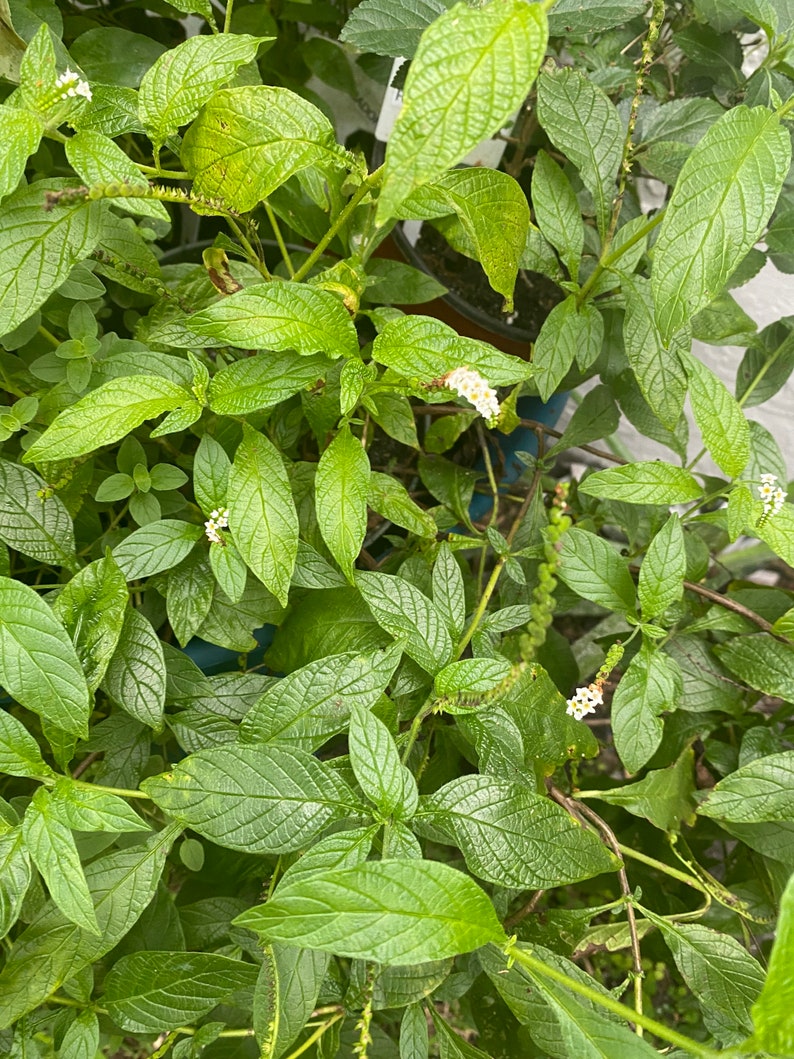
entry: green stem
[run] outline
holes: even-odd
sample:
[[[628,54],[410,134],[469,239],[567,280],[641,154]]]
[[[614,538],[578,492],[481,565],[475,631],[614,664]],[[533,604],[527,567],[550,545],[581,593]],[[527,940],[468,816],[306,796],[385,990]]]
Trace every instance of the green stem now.
[[[61,345],[61,341],[55,336],[44,326],[40,325],[38,328],[38,333],[42,335],[46,340],[56,348]]]
[[[423,723],[432,714],[435,701],[435,696],[431,694],[414,717],[409,730],[406,744],[402,756],[402,764],[406,764],[413,747],[416,742]]]
[[[696,878],[680,871],[674,867],[623,844],[618,843],[621,854],[655,869],[689,886],[710,897],[708,889]],[[597,792],[576,792],[572,797],[579,798]]]
[[[189,174],[181,171],[173,171],[160,168],[141,163],[135,163],[137,169],[144,175],[148,177],[154,177],[167,179],[182,180],[189,179]]]
[[[224,22],[223,29],[223,33],[229,33],[231,30],[231,23],[234,6],[234,0],[227,0]]]
[[[507,557],[500,556],[495,564],[471,622],[463,635],[456,648],[455,657],[459,659],[481,622],[494,591],[499,577]]]
[[[665,208],[663,208],[629,239],[619,247],[600,259],[589,278],[582,287],[577,296],[577,306],[581,306],[586,300],[590,291],[600,277],[602,273],[616,263],[625,252],[643,239],[656,227],[660,224],[665,214]]]
[[[689,1039],[654,1019],[630,1008],[615,999],[610,995],[601,992],[544,963],[529,953],[516,947],[514,942],[507,950],[508,957],[525,967],[530,973],[550,979],[588,1000],[592,1003],[644,1028],[658,1037],[700,1059],[712,1059],[722,1054],[707,1046]]]
[[[283,260],[291,278],[295,276],[295,270],[275,213],[267,200],[263,202],[266,212]]]
[[[344,1013],[339,1013],[324,1023],[312,1034],[296,1049],[289,1054],[285,1059],[295,1059],[305,1052],[323,1036],[329,1028],[344,1017]]]
[[[270,281],[272,277],[264,263],[257,254],[253,247],[241,228],[233,218],[227,216],[226,220],[238,240],[245,251],[248,260],[260,273],[266,280]]]
[[[309,273],[338,232],[343,228],[352,214],[367,194],[379,184],[383,176],[383,165],[366,177],[341,211],[336,219],[308,257],[292,278],[295,282],[303,280]]]
[[[151,801],[150,797],[142,791],[101,785],[96,783],[77,780],[72,780],[73,784],[78,787],[95,791],[99,791],[127,798],[146,800]]]

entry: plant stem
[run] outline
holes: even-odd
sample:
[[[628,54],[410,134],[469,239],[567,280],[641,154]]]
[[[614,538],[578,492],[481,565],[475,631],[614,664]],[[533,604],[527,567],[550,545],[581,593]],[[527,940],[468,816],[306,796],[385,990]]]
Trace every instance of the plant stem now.
[[[589,278],[580,290],[576,298],[577,306],[581,306],[586,300],[591,290],[603,272],[616,263],[625,252],[646,237],[663,219],[666,207],[662,207],[656,215],[623,244],[600,259]]]
[[[236,222],[232,217],[226,217],[227,222],[245,251],[247,260],[256,268],[265,279],[269,281],[273,278],[264,263],[257,254],[253,247],[240,226]]]
[[[623,844],[617,843],[621,854],[655,869],[689,886],[710,897],[708,889],[697,879],[664,862],[660,861]],[[576,792],[573,797],[578,799],[589,795],[591,796],[596,792]]]
[[[306,1051],[322,1037],[329,1028],[344,1017],[344,1013],[339,1013],[324,1023],[312,1034],[296,1049],[289,1054],[285,1059],[295,1059]]]
[[[101,785],[100,784],[79,780],[72,780],[73,784],[78,787],[120,796],[123,797],[151,801],[151,797],[139,790],[127,789]]]
[[[464,633],[456,648],[455,657],[459,658],[467,646],[480,624],[495,589],[499,577],[507,557],[500,556],[496,562],[484,590],[474,615],[468,627]]]
[[[633,1022],[673,1045],[701,1059],[716,1059],[721,1053],[707,1046],[691,1040],[645,1014],[634,1011],[607,994],[602,993],[587,985],[544,963],[524,950],[517,948],[514,943],[507,951],[507,955],[533,974],[550,979],[597,1005],[628,1021]]]
[[[234,6],[234,0],[227,0],[226,7],[223,29],[222,33],[229,33],[231,29],[231,23]]]
[[[379,184],[383,175],[383,165],[367,176],[356,190],[330,227],[303,264],[296,272],[292,278],[296,282],[305,278],[320,258],[325,250],[339,231],[347,222],[354,211],[367,194]]]
[[[183,180],[189,179],[188,172],[167,170],[142,163],[135,163],[137,169],[144,175],[154,177],[166,179]]]
[[[264,200],[263,204],[266,212],[283,260],[291,278],[295,276],[295,272],[290,255],[285,242],[276,216],[268,201]]]

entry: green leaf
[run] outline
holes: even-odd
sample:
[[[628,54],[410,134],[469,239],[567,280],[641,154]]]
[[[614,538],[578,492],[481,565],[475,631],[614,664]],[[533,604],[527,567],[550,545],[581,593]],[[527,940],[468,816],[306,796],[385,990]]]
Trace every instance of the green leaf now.
[[[751,687],[768,695],[778,696],[790,702],[794,702],[794,647],[764,634],[746,636],[735,636],[714,648],[716,654],[734,675]]]
[[[619,422],[619,414],[609,386],[599,385],[587,392],[574,411],[561,438],[545,451],[545,459],[558,453],[608,436],[617,429]]]
[[[138,110],[139,116],[155,143],[162,144],[181,127],[192,121],[213,93],[231,80],[238,68],[254,59],[260,44],[275,38],[269,37],[253,37],[239,32],[214,36],[194,36],[170,49],[157,59],[144,76],[140,84]]]
[[[414,1003],[405,1008],[400,1025],[399,1049],[400,1059],[428,1059],[429,1053],[429,1046],[427,1020],[421,1003]]]
[[[263,947],[263,961],[254,991],[253,1008],[253,1024],[262,1059],[278,1059],[299,1034],[314,1009],[329,961],[328,954],[277,943]]]
[[[462,693],[466,695],[476,695],[493,691],[511,672],[511,666],[504,657],[498,656],[494,658],[483,658],[465,659],[453,662],[436,674],[434,684],[436,694],[440,696],[454,696]]]
[[[643,647],[634,657],[621,678],[612,700],[612,724],[615,747],[627,770],[632,773],[637,771],[652,757],[662,738],[663,724],[660,713],[676,708],[682,684],[680,672],[674,661],[663,653]]]
[[[38,561],[73,569],[75,564],[74,532],[71,517],[57,494],[50,495],[45,482],[31,470],[0,459],[0,541]]]
[[[639,276],[631,276],[621,271],[621,286],[625,299],[625,310],[623,336],[626,354],[637,382],[648,405],[664,426],[673,431],[680,418],[687,390],[687,377],[673,343],[668,347],[663,341],[655,320],[653,300],[649,281]]]
[[[52,769],[44,762],[38,745],[23,724],[4,708],[0,713],[0,774],[41,779],[53,775]]]
[[[685,360],[689,383],[690,401],[694,417],[709,453],[723,472],[732,478],[737,477],[745,468],[750,456],[750,428],[740,406],[720,378],[696,357],[690,356]]]
[[[51,794],[50,805],[54,814],[71,828],[80,831],[101,831],[111,833],[122,833],[136,831],[149,831],[149,827],[123,798],[86,786],[80,786],[69,777],[60,777]]]
[[[128,602],[128,593],[125,578],[112,556],[108,555],[84,568],[66,585],[55,601],[53,609],[71,636],[91,692],[97,691],[120,638]]]
[[[112,949],[131,929],[153,897],[164,866],[166,853],[176,831],[170,827],[155,835],[145,844],[98,857],[85,867],[85,874],[100,930],[99,936],[89,933],[72,923],[50,902],[34,916],[28,927],[15,941],[14,949],[0,974],[0,1027],[7,1026],[38,1006],[65,981]]]
[[[155,1033],[191,1023],[201,1018],[237,990],[252,987],[256,980],[257,970],[255,965],[214,953],[194,952],[141,951],[122,957],[110,970],[104,982],[104,1003],[112,1020],[124,1030],[136,1033]]]
[[[459,336],[451,327],[436,319],[418,314],[398,318],[389,322],[375,339],[372,354],[374,360],[391,368],[408,378],[418,377],[422,382],[429,382],[463,365],[479,372],[492,387],[514,385],[530,377],[535,371],[532,365],[503,353],[487,343]]]
[[[231,468],[231,462],[224,448],[209,434],[205,434],[200,441],[194,457],[193,468],[193,487],[196,499],[205,515],[209,515],[212,510],[225,507],[229,473]],[[238,363],[246,364],[250,361],[243,361]]]
[[[25,813],[22,825],[26,847],[34,863],[44,879],[54,903],[67,918],[90,933],[100,934],[93,905],[73,836],[69,827],[62,823],[52,808],[49,793],[41,786],[36,792]]]
[[[439,1046],[439,1059],[491,1059],[488,1055],[463,1038],[456,1032],[450,1028],[433,1007],[430,1012]]]
[[[638,461],[627,465],[612,468],[589,475],[579,486],[580,491],[593,496],[630,503],[667,505],[685,503],[698,499],[703,495],[703,489],[691,473],[683,468],[660,461]]]
[[[468,952],[491,942],[504,943],[505,935],[485,894],[470,878],[441,862],[410,860],[384,860],[342,870],[319,872],[277,892],[266,904],[249,909],[235,920],[235,924],[251,929],[268,939],[296,944],[349,957],[370,960],[387,965],[415,964]]]
[[[673,603],[681,599],[683,594],[683,581],[686,571],[686,552],[683,532],[679,517],[673,514],[650,542],[640,569],[638,588],[643,617],[647,619],[662,614]]]
[[[293,350],[304,355],[322,352],[333,358],[355,355],[358,351],[358,339],[350,316],[340,299],[331,293],[306,285],[271,282],[255,285],[224,298],[189,317],[189,330],[205,338],[207,345],[227,344],[245,349]],[[274,376],[284,363],[284,358],[277,358],[269,370]],[[321,369],[305,381],[312,381],[324,373]],[[289,392],[297,392],[299,386]]]
[[[58,206],[50,213],[44,209],[46,191],[52,189],[56,181],[38,182],[21,189],[4,201],[0,222],[0,334],[8,333],[33,314],[47,298],[68,276],[73,266],[92,252],[100,240],[103,203],[94,202]]]
[[[439,529],[431,514],[422,509],[411,497],[405,486],[397,479],[387,474],[372,471],[370,475],[367,502],[370,508],[388,520],[421,537],[434,539]]]
[[[709,791],[706,799],[698,808],[698,814],[737,823],[753,823],[767,821],[794,821],[794,751],[785,751],[755,759],[724,778]]]
[[[451,838],[460,847],[470,871],[487,881],[515,889],[548,888],[580,880],[615,868],[615,860],[595,834],[586,830],[557,804],[522,784],[488,776],[469,775],[451,781],[433,794],[422,798],[415,822],[420,829],[425,821]]]
[[[47,604],[28,586],[5,577],[0,577],[0,686],[22,706],[39,714],[44,721],[75,735],[86,739],[91,708],[91,697],[76,652],[66,631]]]
[[[466,606],[463,576],[459,565],[448,543],[444,541],[439,546],[432,572],[432,586],[434,603],[444,619],[451,635],[455,640],[459,639],[463,632],[466,616]]]
[[[69,163],[87,187],[117,183],[145,189],[149,187],[148,181],[128,156],[113,140],[99,132],[88,129],[82,129],[66,141],[65,150]],[[113,200],[119,208],[137,215],[159,218],[170,223],[170,215],[160,202],[143,198],[129,198],[119,197]]]
[[[774,518],[770,518],[759,525],[757,519],[753,527],[754,534],[766,543],[781,558],[790,566],[794,563],[794,505],[786,503],[783,508]],[[757,511],[759,506],[757,501],[755,506]]]
[[[652,282],[657,321],[663,341],[668,343],[674,334],[718,293],[762,233],[774,207],[789,166],[791,152],[789,134],[775,114],[765,108],[739,106],[725,112],[696,145],[685,162],[662,221],[655,246]]]
[[[518,0],[494,0],[487,7],[475,10],[459,3],[436,19],[422,36],[405,83],[402,108],[393,128],[386,152],[385,175],[378,205],[378,224],[382,224],[395,213],[403,200],[416,188],[431,181],[462,160],[470,150],[503,126],[525,99],[544,56],[547,40],[546,12],[541,5],[528,5]]]
[[[587,791],[588,797],[596,797],[610,804],[620,805],[634,815],[647,818],[654,826],[666,832],[681,830],[681,823],[694,821],[694,754],[691,747],[687,747],[675,763],[667,768],[649,772],[642,780],[619,787],[597,791]]]
[[[43,130],[41,118],[29,111],[17,109],[6,105],[0,105],[0,140],[4,147],[4,152],[0,165],[0,199],[15,191],[24,173],[28,157],[37,150]]]
[[[184,136],[181,154],[182,162],[194,182],[194,192],[211,199],[219,198],[237,212],[247,212],[295,174],[311,167],[323,169],[346,167],[348,155],[336,142],[332,125],[321,111],[292,91],[284,88],[258,85],[216,91]]]
[[[590,33],[625,25],[629,20],[645,13],[647,9],[643,0],[557,0],[549,15],[550,34],[564,36],[572,34]]]
[[[335,655],[326,655],[291,673],[271,685],[250,709],[241,722],[240,740],[257,744],[276,743],[313,751],[334,735],[344,730],[352,708],[356,703],[367,710],[377,702],[390,680],[402,655],[402,647],[398,644],[366,655],[353,652]]]
[[[147,618],[136,610],[128,609],[116,649],[106,671],[102,687],[106,694],[128,714],[145,724],[157,729],[161,728],[165,699],[165,663],[161,642]]]
[[[547,401],[556,390],[563,379],[575,362],[583,368],[589,367],[600,353],[603,339],[603,319],[599,311],[589,302],[578,308],[574,294],[553,308],[543,323],[534,348],[533,365],[538,372],[537,387],[542,400]]]
[[[144,781],[141,786],[157,805],[184,825],[227,848],[254,853],[282,853],[302,848],[318,837],[329,823],[359,810],[356,798],[337,773],[306,752],[279,746],[256,747],[235,745],[201,751],[184,759],[171,771]]]
[[[215,412],[225,415],[242,415],[261,409],[271,408],[287,398],[324,378],[331,366],[331,361],[323,355],[306,355],[296,358],[290,349],[282,352],[261,352],[252,357],[237,361],[220,370],[212,379],[209,390],[209,406]],[[301,342],[307,341],[309,345],[321,343],[319,337],[312,343],[300,330],[309,326],[305,316],[290,333],[290,342],[301,332]],[[313,292],[324,296],[326,292]],[[326,344],[327,337],[321,341]]]
[[[434,277],[401,261],[394,261],[383,258],[372,258],[367,264],[367,277],[370,281],[363,295],[363,300],[369,303],[379,305],[411,305],[431,301],[447,293],[447,289]]]
[[[82,1010],[69,1025],[64,1033],[60,1048],[61,1053],[71,1059],[94,1059],[99,1048],[100,1035],[97,1015],[92,1010]]]
[[[169,621],[180,644],[186,645],[203,624],[212,605],[215,588],[215,582],[207,553],[194,548],[172,571],[168,578],[167,599],[167,612]],[[225,552],[228,547],[223,545],[211,545],[211,552]],[[243,590],[246,583],[243,576]]]
[[[573,528],[563,535],[559,550],[560,560],[559,577],[571,588],[580,595],[608,609],[621,613],[633,612],[636,604],[635,588],[626,562],[606,540],[584,530]]]
[[[32,873],[29,857],[24,845],[21,827],[15,827],[0,836],[0,938],[5,938],[11,928],[17,920],[21,911],[22,903],[30,885]]]
[[[603,90],[588,80],[577,70],[564,67],[550,73],[543,73],[538,79],[538,118],[553,144],[577,167],[585,186],[593,195],[598,229],[603,239],[609,226],[616,189],[616,182],[623,151],[624,131],[617,109]]]
[[[384,723],[365,707],[355,703],[351,710],[348,742],[351,767],[360,786],[367,798],[374,803],[384,816],[395,816],[399,819],[408,819],[414,814],[418,801],[418,791],[413,774],[402,764],[394,739]]]
[[[188,404],[193,400],[191,394],[180,386],[160,376],[136,375],[110,380],[65,409],[27,451],[24,458],[26,462],[54,461],[79,456],[121,439],[145,421]]]
[[[383,56],[412,58],[416,51],[422,33],[434,20],[452,5],[453,0],[405,0],[397,6],[388,0],[363,0],[352,12],[340,35],[340,40],[351,45],[362,53],[371,52]]]
[[[698,923],[674,923],[646,911],[644,915],[658,927],[672,955],[684,981],[698,1001],[703,1011],[707,1026],[720,1038],[730,1034],[744,1036],[752,1031],[751,1007],[758,997],[764,983],[764,972],[756,959],[734,938]]]
[[[756,1031],[747,1043],[752,1048],[767,1050],[781,1056],[794,1052],[794,978],[791,974],[791,966],[794,953],[794,876],[789,880],[782,897],[776,935],[770,956],[766,981],[757,1002],[752,1009],[752,1017]]]
[[[300,879],[308,878],[319,870],[334,870],[351,867],[366,862],[372,849],[372,843],[380,825],[372,824],[367,827],[334,832],[317,841],[286,869],[280,881],[282,887],[290,886]]]
[[[242,440],[236,452],[229,480],[229,522],[235,543],[247,565],[282,605],[286,605],[297,552],[299,526],[294,502],[282,457],[269,439],[246,424]]]
[[[584,226],[579,205],[570,182],[562,169],[542,150],[537,153],[532,175],[531,198],[536,222],[542,234],[559,252],[572,280],[577,282],[584,241]]]
[[[320,457],[315,478],[315,504],[318,527],[326,544],[350,583],[354,584],[354,565],[362,546],[367,527],[367,504],[370,469],[369,460],[360,440],[353,435],[348,425],[344,425]]]
[[[365,602],[380,626],[396,639],[405,638],[404,651],[431,675],[442,669],[452,657],[453,644],[442,615],[433,603],[417,588],[399,576],[368,572],[356,574],[356,584]]]
[[[113,558],[128,582],[132,581],[170,569],[178,564],[191,550],[202,534],[202,528],[180,520],[167,519],[145,525],[134,531],[113,549]]]

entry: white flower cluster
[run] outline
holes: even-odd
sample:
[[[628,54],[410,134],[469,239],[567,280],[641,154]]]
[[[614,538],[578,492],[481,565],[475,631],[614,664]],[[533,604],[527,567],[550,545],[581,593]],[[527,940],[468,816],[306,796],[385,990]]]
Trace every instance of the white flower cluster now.
[[[761,484],[758,488],[759,495],[764,504],[763,519],[776,515],[782,508],[786,498],[786,492],[780,487],[776,487],[777,476],[770,473],[760,475]]]
[[[92,99],[92,93],[89,84],[82,80],[77,73],[68,68],[65,72],[58,77],[55,83],[55,87],[60,91],[60,98],[63,99],[70,97],[82,96],[88,100]]]
[[[600,686],[596,683],[592,683],[587,687],[578,688],[574,696],[568,700],[566,713],[574,717],[578,720],[582,720],[585,715],[595,712],[596,706],[603,706],[603,698]]]
[[[482,417],[492,424],[500,416],[500,407],[496,391],[489,386],[487,381],[477,372],[466,367],[459,367],[445,375],[443,381],[445,386],[465,398],[475,407]]]
[[[228,528],[228,522],[229,512],[228,508],[212,510],[210,517],[204,524],[205,528],[205,533],[210,542],[215,543],[223,543],[223,539],[220,534],[219,530]]]

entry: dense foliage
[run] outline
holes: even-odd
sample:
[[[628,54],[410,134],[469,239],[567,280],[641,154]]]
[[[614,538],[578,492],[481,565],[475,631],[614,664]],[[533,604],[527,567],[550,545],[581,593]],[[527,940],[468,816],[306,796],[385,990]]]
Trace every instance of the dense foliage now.
[[[730,294],[768,262],[793,270],[790,110],[794,109],[794,10],[786,0],[499,0],[453,4],[446,0],[226,0],[0,0],[0,689],[0,1053],[15,1056],[283,1057],[640,1059],[658,1054],[791,1056],[794,1044],[794,774],[794,519],[783,456],[760,411],[794,370],[794,317],[759,330]],[[384,242],[397,221],[424,222],[481,270],[510,313],[517,288],[554,284],[554,304],[525,358],[457,332],[434,313],[440,280],[397,259]],[[334,126],[345,100],[367,113],[394,78],[404,97],[379,166],[368,121],[339,144]],[[622,421],[659,445],[660,460],[637,460],[611,437]],[[507,146],[499,168],[458,164],[501,129]],[[725,349],[734,392],[693,351],[693,338]],[[548,426],[560,394],[583,386],[564,432]],[[703,441],[690,439],[686,402]]]

